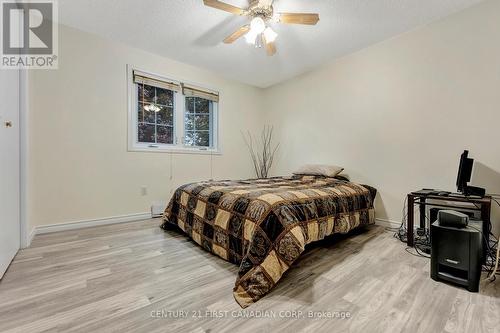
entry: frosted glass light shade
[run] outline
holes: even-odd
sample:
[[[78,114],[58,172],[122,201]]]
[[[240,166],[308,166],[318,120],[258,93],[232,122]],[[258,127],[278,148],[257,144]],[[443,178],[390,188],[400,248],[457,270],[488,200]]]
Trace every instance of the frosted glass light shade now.
[[[277,37],[278,36],[276,32],[274,31],[269,27],[268,27],[264,30],[264,34],[266,41],[271,43],[275,41]]]
[[[257,35],[263,32],[266,28],[266,26],[264,20],[260,17],[256,17],[252,19],[250,26],[252,31]]]

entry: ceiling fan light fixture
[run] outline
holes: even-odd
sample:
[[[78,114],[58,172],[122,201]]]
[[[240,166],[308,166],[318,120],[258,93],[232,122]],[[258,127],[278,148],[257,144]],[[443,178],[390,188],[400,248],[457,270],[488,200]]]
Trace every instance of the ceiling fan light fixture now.
[[[248,44],[250,44],[255,45],[255,44],[258,34],[256,33],[252,30],[251,30],[245,35],[245,39]]]
[[[276,54],[276,48],[275,41],[279,35],[270,27],[266,25],[269,23],[293,24],[302,25],[316,25],[319,21],[319,14],[315,13],[307,13],[287,12],[275,13],[273,5],[276,0],[248,0],[249,4],[248,8],[242,8],[228,4],[223,0],[203,0],[204,4],[210,7],[240,16],[247,16],[250,20],[250,24],[245,24],[223,40],[225,44],[231,44],[244,36],[247,43],[259,48],[265,47],[268,56],[272,56]]]
[[[263,33],[266,28],[266,25],[263,19],[262,18],[257,16],[253,18],[250,25],[251,29],[251,32],[253,32],[257,35]]]
[[[271,27],[267,27],[264,31],[263,33],[266,41],[267,42],[271,43],[275,41],[278,36],[278,35]]]

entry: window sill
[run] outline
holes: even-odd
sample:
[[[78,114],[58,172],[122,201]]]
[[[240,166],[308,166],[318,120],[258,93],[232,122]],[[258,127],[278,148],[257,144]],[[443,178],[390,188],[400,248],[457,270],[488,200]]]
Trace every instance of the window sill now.
[[[174,147],[170,148],[162,147],[155,148],[134,146],[136,147],[129,147],[127,152],[134,152],[157,153],[180,154],[187,154],[210,155],[222,155],[222,151],[220,149],[214,150],[208,150],[210,149],[205,150],[196,148],[186,148]]]

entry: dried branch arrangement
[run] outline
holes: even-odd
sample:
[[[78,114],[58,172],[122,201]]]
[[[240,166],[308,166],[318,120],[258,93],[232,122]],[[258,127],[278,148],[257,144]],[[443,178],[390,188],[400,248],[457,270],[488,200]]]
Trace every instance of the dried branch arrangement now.
[[[261,133],[260,142],[252,136],[252,134],[248,131],[246,135],[242,133],[243,137],[248,148],[251,156],[257,178],[268,178],[269,171],[273,163],[274,158],[275,154],[278,149],[280,144],[273,145],[273,126],[265,126]]]

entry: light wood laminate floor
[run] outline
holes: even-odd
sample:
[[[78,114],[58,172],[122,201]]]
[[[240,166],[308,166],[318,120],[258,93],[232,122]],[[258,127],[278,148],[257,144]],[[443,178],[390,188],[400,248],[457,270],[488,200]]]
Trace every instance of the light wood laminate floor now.
[[[500,332],[500,283],[482,283],[479,294],[430,280],[428,260],[406,253],[404,245],[392,237],[392,233],[379,226],[370,227],[366,232],[322,241],[308,250],[294,265],[270,294],[243,312],[231,297],[238,267],[208,253],[176,232],[164,232],[158,226],[161,221],[157,219],[139,222],[98,227],[36,236],[30,248],[20,251],[0,284],[0,332],[261,332]],[[308,319],[308,311],[326,312],[335,315],[334,311],[347,311],[351,318]],[[246,315],[273,315],[277,318],[242,318]],[[187,319],[179,318],[181,311],[187,311]],[[301,318],[286,318],[295,314]],[[193,319],[193,312],[201,317]]]

